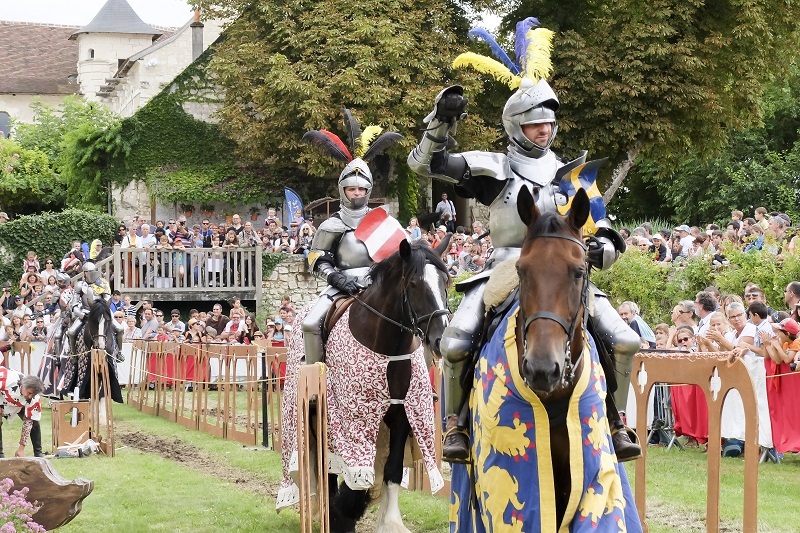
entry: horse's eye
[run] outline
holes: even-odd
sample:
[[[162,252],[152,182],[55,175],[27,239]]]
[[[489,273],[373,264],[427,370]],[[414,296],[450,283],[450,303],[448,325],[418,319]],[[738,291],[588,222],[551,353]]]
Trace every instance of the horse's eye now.
[[[575,270],[574,275],[576,279],[581,279],[583,278],[585,274],[585,270],[582,268],[578,268],[576,269]]]

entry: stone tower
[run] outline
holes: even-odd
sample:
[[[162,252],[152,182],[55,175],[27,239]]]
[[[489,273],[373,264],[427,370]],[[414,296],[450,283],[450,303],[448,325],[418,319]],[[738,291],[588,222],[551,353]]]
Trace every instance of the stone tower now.
[[[88,100],[99,101],[98,92],[117,71],[121,61],[150,46],[161,34],[158,30],[143,22],[126,0],[108,0],[91,22],[77,31],[68,38],[77,41],[79,50],[78,63],[78,82],[81,92]]]

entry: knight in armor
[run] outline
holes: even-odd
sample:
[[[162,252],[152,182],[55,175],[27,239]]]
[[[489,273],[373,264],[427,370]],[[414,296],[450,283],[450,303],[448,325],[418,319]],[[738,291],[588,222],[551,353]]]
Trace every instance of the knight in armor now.
[[[71,278],[67,273],[59,270],[56,275],[58,290],[54,295],[60,311],[58,324],[53,336],[54,341],[53,346],[53,354],[56,356],[55,361],[58,365],[59,358],[63,353],[64,346],[63,339],[70,326],[71,320],[70,304],[72,300],[73,290],[71,284]]]
[[[470,453],[466,421],[464,377],[471,372],[485,319],[484,290],[493,267],[501,262],[519,257],[526,231],[517,211],[516,198],[522,187],[529,188],[540,212],[551,212],[567,205],[569,199],[558,184],[564,172],[585,162],[585,153],[577,160],[566,163],[556,156],[550,148],[557,132],[556,112],[559,106],[558,98],[545,79],[546,73],[525,72],[524,65],[542,64],[524,56],[520,58],[521,65],[515,64],[506,56],[502,63],[516,68],[505,71],[510,85],[518,88],[505,104],[502,120],[509,144],[507,153],[474,152],[452,153],[448,152],[448,138],[454,131],[458,120],[465,118],[467,101],[460,86],[450,86],[437,94],[433,111],[424,120],[427,126],[420,142],[408,157],[408,165],[419,175],[436,178],[455,184],[455,190],[462,197],[472,198],[489,207],[489,226],[494,252],[481,273],[457,285],[464,296],[441,341],[444,363],[447,427],[442,458],[452,462],[468,462]],[[590,328],[598,339],[616,359],[616,371],[624,377],[630,374],[634,356],[639,348],[639,339],[619,316],[604,294],[591,284],[594,299]],[[607,220],[597,220],[595,234],[589,241],[589,261],[594,268],[605,269],[610,267],[625,248],[624,240],[610,226]],[[608,413],[616,453],[620,462],[641,456],[641,448],[630,441],[614,403],[625,405],[629,385],[623,381],[614,394],[607,395]],[[552,32],[543,28],[533,29],[539,22],[531,17],[517,25],[517,36],[528,40],[546,38],[548,51]],[[614,362],[608,357],[606,373],[613,374]],[[518,43],[517,50],[529,50],[528,46]],[[453,65],[460,66],[458,58]]]
[[[368,163],[389,146],[403,137],[393,132],[383,132],[376,126],[369,126],[363,131],[348,109],[343,109],[344,120],[354,158],[339,137],[325,130],[313,130],[306,133],[302,139],[321,146],[329,155],[346,164],[338,179],[338,190],[340,198],[340,209],[320,225],[312,240],[308,257],[309,266],[316,275],[326,280],[328,284],[302,322],[306,365],[324,361],[323,323],[333,303],[338,298],[347,295],[355,295],[369,285],[368,273],[373,261],[368,252],[366,245],[355,237],[355,230],[370,210],[368,203],[373,185],[373,178]]]
[[[67,331],[70,353],[74,355],[77,351],[76,346],[76,339],[83,326],[92,306],[97,299],[103,299],[107,304],[111,297],[110,283],[102,277],[102,273],[97,269],[95,263],[87,261],[82,267],[83,279],[76,282],[72,294],[69,311],[71,322]],[[112,326],[115,333],[116,349],[121,351],[124,334],[124,326],[111,319]]]

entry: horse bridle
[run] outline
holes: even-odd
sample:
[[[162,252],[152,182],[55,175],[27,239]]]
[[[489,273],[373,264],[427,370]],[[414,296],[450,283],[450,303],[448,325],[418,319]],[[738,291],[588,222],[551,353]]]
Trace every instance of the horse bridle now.
[[[409,297],[407,287],[405,283],[405,276],[402,280],[403,289],[401,305],[401,311],[404,317],[412,325],[408,326],[393,319],[385,315],[356,296],[354,300],[382,319],[423,340],[428,336],[431,321],[438,316],[450,314],[449,307],[445,309],[438,309],[430,313],[420,316],[417,315]],[[423,331],[419,325],[425,321],[425,330]]]
[[[583,349],[574,364],[571,359],[571,341],[578,325],[578,315],[583,310],[582,326],[585,332],[587,328],[589,314],[586,312],[589,283],[589,277],[588,248],[586,244],[577,238],[567,235],[549,233],[531,237],[531,239],[538,238],[555,238],[567,240],[580,246],[584,253],[585,268],[582,279],[581,296],[581,303],[569,324],[562,316],[548,311],[540,311],[524,318],[523,332],[523,350],[527,352],[527,330],[531,323],[538,319],[552,320],[560,325],[567,335],[565,349],[565,360],[561,374],[562,386],[566,386],[573,382],[575,374],[575,370],[581,362],[583,355]],[[520,307],[520,314],[525,313]]]

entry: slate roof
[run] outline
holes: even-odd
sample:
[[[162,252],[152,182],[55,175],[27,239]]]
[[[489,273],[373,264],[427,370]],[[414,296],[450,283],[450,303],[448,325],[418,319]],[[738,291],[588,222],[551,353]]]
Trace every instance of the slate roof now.
[[[71,94],[77,92],[79,87],[74,80],[77,73],[78,46],[76,41],[67,40],[77,27],[33,23],[0,21],[0,50],[2,50],[0,64],[0,93],[41,94]],[[72,75],[72,83],[67,79]]]
[[[78,34],[85,33],[115,33],[138,34],[146,34],[156,36],[160,36],[161,32],[144,22],[140,18],[126,0],[108,0],[89,24],[82,27],[75,32],[69,37],[71,40],[76,39]]]

